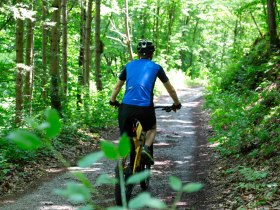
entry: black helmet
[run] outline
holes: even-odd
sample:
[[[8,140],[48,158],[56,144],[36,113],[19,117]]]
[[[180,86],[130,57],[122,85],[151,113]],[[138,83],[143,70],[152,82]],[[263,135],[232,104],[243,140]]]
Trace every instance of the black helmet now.
[[[140,54],[144,54],[144,55],[148,53],[153,53],[155,51],[155,47],[151,41],[146,40],[142,40],[138,43],[137,48],[137,52]]]

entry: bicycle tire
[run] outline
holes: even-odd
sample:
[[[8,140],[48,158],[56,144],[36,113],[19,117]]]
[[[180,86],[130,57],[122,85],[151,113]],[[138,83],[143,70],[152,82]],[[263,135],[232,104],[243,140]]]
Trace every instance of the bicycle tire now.
[[[146,179],[140,182],[141,189],[143,190],[147,190],[149,187],[149,185],[150,177],[147,177]],[[150,170],[151,166],[152,165],[142,164],[141,165],[141,171]]]
[[[115,202],[117,206],[122,206],[122,201],[121,188],[119,182],[120,184],[120,179],[119,175],[118,164],[115,170],[115,177],[118,181],[118,182],[115,186],[115,193],[114,191],[115,197]],[[125,191],[127,203],[130,199],[132,194],[133,186],[134,185],[126,185],[125,187]],[[132,175],[132,171],[130,165],[128,165],[124,170],[124,179],[125,181],[129,178],[128,177]]]

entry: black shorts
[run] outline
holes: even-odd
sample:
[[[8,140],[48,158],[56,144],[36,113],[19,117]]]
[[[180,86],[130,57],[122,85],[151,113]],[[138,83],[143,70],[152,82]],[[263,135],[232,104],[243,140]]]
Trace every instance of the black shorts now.
[[[119,108],[118,119],[119,124],[120,134],[127,133],[128,136],[133,136],[132,126],[133,122],[134,118],[135,119],[139,120],[142,126],[144,131],[147,131],[153,128],[153,127],[156,123],[156,119],[154,107],[153,106],[145,107],[137,106],[133,105],[121,104]]]

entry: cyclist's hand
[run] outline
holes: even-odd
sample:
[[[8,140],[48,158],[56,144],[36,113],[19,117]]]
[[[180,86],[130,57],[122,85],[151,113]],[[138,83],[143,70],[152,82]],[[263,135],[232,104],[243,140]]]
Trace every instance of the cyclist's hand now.
[[[176,112],[176,110],[182,109],[180,108],[182,107],[181,103],[177,104],[174,103],[172,106],[172,110]]]
[[[110,100],[109,104],[112,106],[116,107],[117,109],[120,105],[120,104],[117,100],[113,102]]]

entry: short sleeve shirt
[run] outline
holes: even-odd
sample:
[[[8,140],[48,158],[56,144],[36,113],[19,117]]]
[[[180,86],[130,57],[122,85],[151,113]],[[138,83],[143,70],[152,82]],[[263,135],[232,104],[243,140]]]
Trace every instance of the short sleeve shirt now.
[[[168,78],[165,73],[165,72],[161,66],[152,61],[148,59],[141,59],[137,60],[134,60],[128,63],[123,70],[119,76],[119,80],[126,81],[126,91],[122,103],[131,105],[142,106],[149,106],[153,105],[153,91],[156,80],[158,78],[164,83],[170,80]]]

